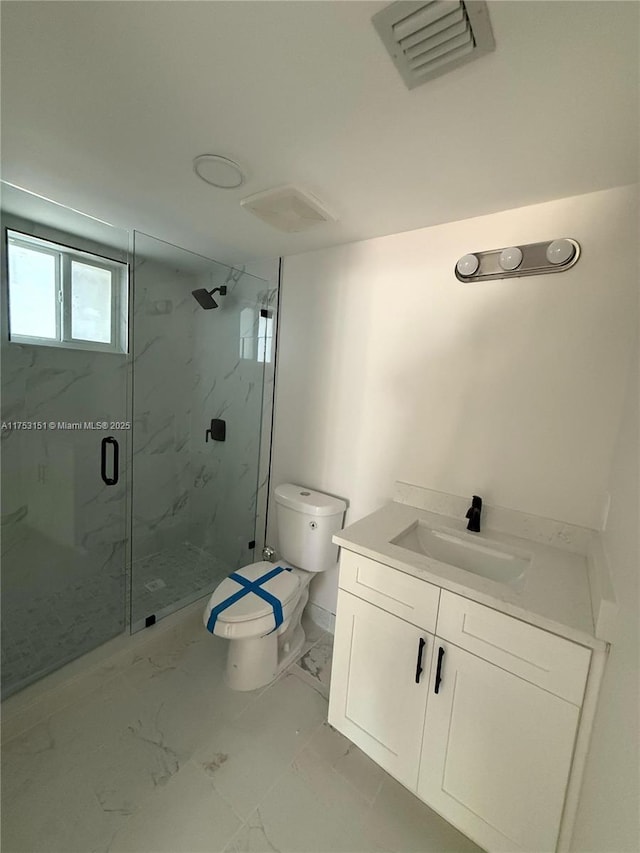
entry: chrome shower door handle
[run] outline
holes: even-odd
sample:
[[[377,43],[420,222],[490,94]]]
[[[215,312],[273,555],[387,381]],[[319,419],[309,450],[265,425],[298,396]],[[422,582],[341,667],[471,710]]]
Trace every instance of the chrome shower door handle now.
[[[116,439],[111,436],[102,439],[101,446],[101,476],[104,483],[109,486],[116,485],[119,478],[119,445]],[[113,445],[112,477],[107,475],[107,449],[108,445]]]

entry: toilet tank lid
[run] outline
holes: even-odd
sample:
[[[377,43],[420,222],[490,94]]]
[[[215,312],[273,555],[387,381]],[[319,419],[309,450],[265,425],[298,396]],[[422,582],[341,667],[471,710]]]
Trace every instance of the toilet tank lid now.
[[[302,513],[317,516],[341,515],[347,508],[346,502],[338,498],[294,484],[281,484],[275,488],[275,499],[277,503]]]

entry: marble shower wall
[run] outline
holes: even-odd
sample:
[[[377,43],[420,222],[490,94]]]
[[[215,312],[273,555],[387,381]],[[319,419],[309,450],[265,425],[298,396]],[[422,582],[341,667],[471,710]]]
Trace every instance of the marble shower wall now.
[[[257,360],[260,349],[258,338],[260,306],[268,297],[267,282],[238,270],[198,259],[181,249],[172,249],[171,260],[158,260],[158,241],[136,233],[134,333],[133,438],[133,553],[135,577],[135,561],[189,542],[211,555],[229,571],[255,558],[249,543],[257,537],[255,524],[259,462],[261,458],[261,433],[265,364]],[[226,296],[215,295],[219,308],[203,310],[190,293],[201,286],[210,289],[225,284],[229,288]],[[226,441],[218,442],[204,437],[213,417],[226,420]],[[269,460],[270,429],[262,453]]]
[[[192,419],[192,460],[194,480],[191,541],[212,553],[231,570],[253,560],[255,548],[249,544],[256,541],[256,513],[265,363],[258,360],[262,345],[258,338],[261,301],[267,288],[264,282],[238,270],[219,269],[209,282],[202,281],[200,286],[227,286],[227,296],[217,298],[220,308],[208,311],[199,309],[195,322],[194,355],[198,369]],[[225,442],[205,440],[205,432],[212,418],[224,419],[226,426]]]
[[[190,291],[196,287],[195,277],[188,271],[146,258],[141,254],[149,238],[136,236],[136,249],[133,323],[133,445],[132,556],[133,560],[176,546],[189,537],[190,494],[194,486],[191,474],[191,415],[195,370],[193,351],[195,303]]]

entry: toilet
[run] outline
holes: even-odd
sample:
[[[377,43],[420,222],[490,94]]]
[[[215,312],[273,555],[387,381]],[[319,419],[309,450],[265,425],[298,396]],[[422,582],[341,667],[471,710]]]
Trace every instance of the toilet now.
[[[226,681],[232,689],[243,691],[253,690],[268,684],[300,654],[305,640],[301,617],[309,596],[308,586],[314,574],[331,568],[336,564],[338,547],[332,543],[332,536],[342,528],[346,504],[343,500],[293,484],[282,484],[275,489],[276,519],[281,558],[275,562],[263,561],[255,562],[232,573],[216,587],[205,609],[203,619],[205,627],[215,635],[229,640],[226,674]]]

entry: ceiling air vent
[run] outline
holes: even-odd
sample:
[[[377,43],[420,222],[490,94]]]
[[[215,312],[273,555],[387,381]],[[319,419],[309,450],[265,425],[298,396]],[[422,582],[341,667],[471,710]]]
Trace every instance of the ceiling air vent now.
[[[304,231],[321,223],[336,221],[336,217],[316,198],[310,193],[289,185],[269,190],[245,198],[240,201],[241,206],[274,227],[282,231],[290,233]]]
[[[495,46],[486,3],[473,0],[434,0],[430,2],[411,2],[400,0],[382,10],[372,17],[372,22],[409,90],[493,50]]]

